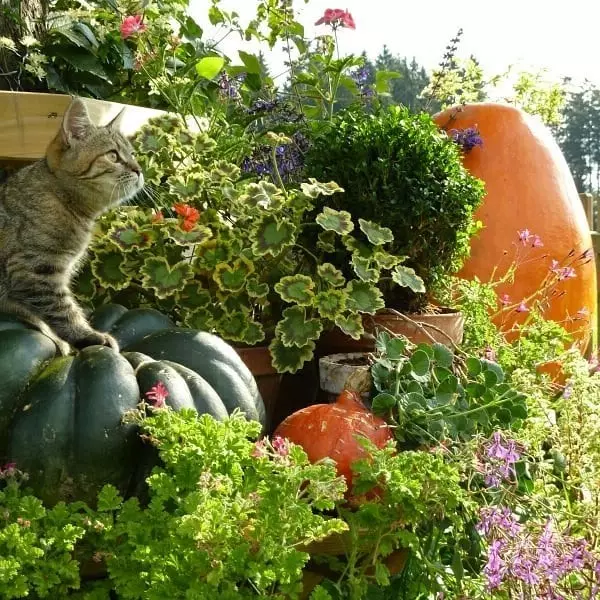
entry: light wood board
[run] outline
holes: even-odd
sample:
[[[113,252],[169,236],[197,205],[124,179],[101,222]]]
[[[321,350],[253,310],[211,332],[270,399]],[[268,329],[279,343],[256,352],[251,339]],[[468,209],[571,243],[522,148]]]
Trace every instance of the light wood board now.
[[[0,161],[29,161],[36,160],[44,156],[47,145],[56,134],[64,113],[71,100],[71,96],[66,95],[0,91]],[[125,108],[124,117],[121,121],[121,131],[128,136],[134,133],[151,118],[166,113],[158,110],[104,101],[84,98],[92,121],[100,125],[108,122]]]

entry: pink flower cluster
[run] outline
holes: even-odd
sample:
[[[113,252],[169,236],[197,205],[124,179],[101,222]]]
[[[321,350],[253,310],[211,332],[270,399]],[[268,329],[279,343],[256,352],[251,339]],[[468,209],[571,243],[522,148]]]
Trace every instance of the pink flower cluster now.
[[[158,383],[153,386],[150,390],[146,392],[146,398],[151,401],[153,406],[156,408],[164,408],[166,398],[170,395],[166,387],[163,383],[159,381]]]
[[[252,452],[252,456],[256,458],[266,458],[270,456],[278,457],[280,458],[289,456],[289,444],[288,440],[279,436],[275,436],[269,444],[268,438],[264,438],[255,442],[253,451]]]
[[[338,27],[344,27],[352,29],[356,29],[354,20],[352,16],[347,10],[337,9],[326,9],[323,16],[315,22],[315,25],[320,25],[322,24],[331,25],[334,29]]]
[[[143,21],[143,15],[130,15],[125,18],[122,23],[120,27],[120,31],[122,39],[126,39],[138,33],[144,32],[147,28],[146,24]]]

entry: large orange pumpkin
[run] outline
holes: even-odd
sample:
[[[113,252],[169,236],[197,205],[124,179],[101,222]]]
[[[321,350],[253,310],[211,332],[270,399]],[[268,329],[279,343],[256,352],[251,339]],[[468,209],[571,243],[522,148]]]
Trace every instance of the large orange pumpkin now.
[[[498,317],[505,330],[524,319],[527,313],[516,311],[522,300],[528,301],[549,274],[554,282],[544,317],[560,322],[579,341],[585,344],[596,324],[596,272],[590,233],[584,210],[564,156],[549,130],[538,119],[514,107],[493,103],[480,103],[446,110],[434,116],[435,123],[447,131],[477,128],[484,144],[464,154],[464,166],[475,176],[484,181],[487,194],[475,217],[483,222],[484,228],[471,242],[472,253],[459,275],[469,279],[476,277],[483,281],[489,281],[496,267],[495,279],[505,274],[516,252],[520,253],[522,263],[516,272],[514,282],[500,285],[497,289],[500,298],[507,293],[510,302]],[[568,266],[575,270],[559,271]]]
[[[369,411],[362,402],[359,393],[355,391],[343,390],[334,403],[313,405],[302,409],[287,417],[277,428],[274,435],[283,437],[303,447],[309,459],[313,463],[328,457],[335,461],[338,475],[343,475],[346,479],[349,491],[352,486],[352,463],[358,459],[366,457],[366,451],[358,440],[359,436],[365,436],[379,448],[383,447],[394,438],[386,422]]]

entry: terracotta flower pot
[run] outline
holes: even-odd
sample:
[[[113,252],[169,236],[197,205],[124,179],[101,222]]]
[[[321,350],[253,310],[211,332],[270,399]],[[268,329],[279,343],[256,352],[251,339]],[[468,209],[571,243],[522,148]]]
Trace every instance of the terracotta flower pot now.
[[[441,308],[439,313],[425,314],[408,314],[404,316],[397,311],[385,309],[373,315],[364,315],[363,324],[366,333],[358,340],[354,340],[337,328],[323,334],[319,342],[317,351],[319,356],[348,352],[373,352],[375,345],[374,336],[378,330],[405,335],[413,343],[430,342],[438,342],[451,347],[458,345],[462,342],[464,327],[464,317],[462,312],[447,308]]]

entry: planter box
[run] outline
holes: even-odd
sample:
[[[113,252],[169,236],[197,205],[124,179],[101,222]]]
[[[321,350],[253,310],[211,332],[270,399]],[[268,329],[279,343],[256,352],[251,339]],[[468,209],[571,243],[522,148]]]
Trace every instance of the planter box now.
[[[48,144],[55,136],[63,115],[71,100],[71,96],[67,95],[0,91],[0,162],[30,162],[43,157]],[[163,111],[135,106],[84,98],[84,101],[93,121],[99,124],[108,122],[124,108],[125,112],[121,129],[125,135],[132,135],[151,118],[165,114]]]

